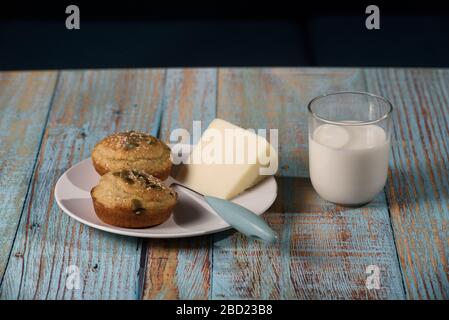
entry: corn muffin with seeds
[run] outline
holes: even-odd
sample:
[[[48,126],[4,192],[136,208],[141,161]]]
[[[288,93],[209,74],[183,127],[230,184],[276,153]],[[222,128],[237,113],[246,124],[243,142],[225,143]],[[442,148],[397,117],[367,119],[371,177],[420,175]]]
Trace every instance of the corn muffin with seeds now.
[[[160,179],[164,180],[169,176],[172,165],[170,158],[170,149],[165,143],[154,137],[144,133],[133,131],[126,131],[113,134],[100,141],[94,148],[92,154],[92,159],[95,170],[101,175],[110,171],[131,170],[142,170]]]
[[[98,217],[104,222],[111,225],[128,228],[143,228],[161,224],[169,218],[174,207],[177,201],[177,195],[175,191],[163,184],[161,180],[141,170],[130,170],[125,169],[118,171],[110,171],[102,176],[98,185],[91,190],[91,194],[95,211]]]

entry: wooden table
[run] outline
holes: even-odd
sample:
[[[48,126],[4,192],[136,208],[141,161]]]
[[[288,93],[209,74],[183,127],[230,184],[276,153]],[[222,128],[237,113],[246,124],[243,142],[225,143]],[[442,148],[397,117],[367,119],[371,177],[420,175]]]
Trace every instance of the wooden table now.
[[[449,299],[449,70],[423,69],[342,69],[303,68],[297,69],[248,69],[158,69],[4,72],[0,73],[0,278],[0,299],[7,299],[291,299]],[[88,157],[95,143],[107,134],[124,129],[145,130],[167,141],[172,128],[192,129],[192,120],[202,120],[204,127],[216,116],[245,127],[258,128],[279,128],[280,151],[279,194],[275,203],[264,217],[281,236],[279,244],[269,246],[250,240],[232,231],[202,237],[170,240],[146,240],[109,234],[83,225],[66,216],[55,204],[53,188],[60,175],[77,162]],[[395,106],[392,150],[387,187],[371,204],[360,208],[347,208],[333,205],[320,199],[311,186],[308,176],[306,104],[313,96],[336,90],[361,90],[376,93],[389,98]],[[380,269],[380,289],[366,288],[367,269],[372,264]],[[72,268],[78,268],[80,277],[79,288],[67,285]]]

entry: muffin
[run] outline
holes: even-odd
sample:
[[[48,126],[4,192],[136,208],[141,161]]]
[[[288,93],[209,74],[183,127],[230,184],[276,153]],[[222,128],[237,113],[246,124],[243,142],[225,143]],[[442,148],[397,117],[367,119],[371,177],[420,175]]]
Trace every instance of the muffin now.
[[[132,131],[114,133],[100,141],[94,148],[92,154],[92,160],[96,171],[101,175],[110,171],[133,170],[142,170],[160,179],[164,180],[169,176],[172,164],[170,158],[170,148],[164,143],[158,139],[148,134]]]
[[[120,171],[110,171],[102,176],[98,185],[91,190],[91,194],[95,211],[98,217],[104,222],[108,224],[120,227],[133,228],[144,228],[160,224],[167,220],[170,216],[173,208],[177,201],[177,193],[170,188],[165,186],[162,181],[143,171],[139,170],[129,170],[125,169]]]

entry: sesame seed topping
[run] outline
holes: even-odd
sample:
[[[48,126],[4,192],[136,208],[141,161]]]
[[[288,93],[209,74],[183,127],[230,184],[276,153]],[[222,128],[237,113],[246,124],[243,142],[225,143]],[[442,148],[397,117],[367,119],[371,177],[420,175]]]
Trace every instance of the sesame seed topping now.
[[[148,145],[152,145],[156,143],[157,139],[154,137],[145,133],[133,131],[127,131],[115,133],[110,136],[106,139],[106,145],[107,145],[113,148],[122,148],[126,150],[131,150],[140,147],[144,142]]]

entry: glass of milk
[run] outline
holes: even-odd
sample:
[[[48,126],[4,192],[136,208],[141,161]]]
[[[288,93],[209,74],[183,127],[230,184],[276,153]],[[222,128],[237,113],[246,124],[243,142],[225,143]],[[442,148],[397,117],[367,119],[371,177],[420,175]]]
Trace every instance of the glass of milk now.
[[[326,200],[343,205],[355,206],[368,203],[382,190],[386,182],[388,170],[388,161],[392,123],[391,116],[393,108],[391,103],[385,98],[368,93],[360,92],[338,92],[314,98],[308,105],[309,151],[309,168],[312,185],[319,195]]]

